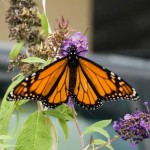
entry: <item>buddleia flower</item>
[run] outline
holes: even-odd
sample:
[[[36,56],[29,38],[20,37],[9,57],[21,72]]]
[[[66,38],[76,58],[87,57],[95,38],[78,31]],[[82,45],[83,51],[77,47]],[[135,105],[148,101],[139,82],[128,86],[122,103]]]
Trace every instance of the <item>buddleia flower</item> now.
[[[86,36],[85,36],[80,32],[75,32],[74,35],[70,35],[63,41],[61,49],[62,49],[62,55],[65,56],[69,53],[66,52],[70,49],[71,46],[75,46],[77,50],[79,56],[81,56],[85,55],[86,52],[87,54],[88,48],[88,42]]]
[[[121,136],[123,140],[130,140],[132,147],[135,144],[137,144],[145,139],[150,139],[150,112],[148,108],[148,102],[145,102],[144,105],[146,106],[146,110],[142,111],[137,111],[136,113],[132,114],[126,114],[123,119],[122,117],[119,121],[114,121],[114,123],[113,127],[117,133]]]

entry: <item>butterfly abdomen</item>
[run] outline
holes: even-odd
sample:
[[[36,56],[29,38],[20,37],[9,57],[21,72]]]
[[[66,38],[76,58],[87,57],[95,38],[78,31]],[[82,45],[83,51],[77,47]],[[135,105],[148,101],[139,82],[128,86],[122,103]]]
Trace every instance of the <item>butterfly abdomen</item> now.
[[[69,92],[73,93],[74,91],[76,80],[76,75],[75,77],[76,71],[78,69],[74,68],[70,68],[70,77],[69,88]]]

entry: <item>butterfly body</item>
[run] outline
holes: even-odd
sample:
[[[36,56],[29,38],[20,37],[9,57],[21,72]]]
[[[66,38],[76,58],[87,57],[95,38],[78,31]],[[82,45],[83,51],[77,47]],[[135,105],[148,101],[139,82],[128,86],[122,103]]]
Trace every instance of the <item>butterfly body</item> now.
[[[84,51],[79,51],[75,45],[71,45],[66,52],[64,50],[65,56],[54,62],[42,69],[32,74],[26,78],[20,83],[10,92],[8,96],[8,100],[12,100],[14,101],[22,99],[30,99],[35,101],[38,100],[42,101],[43,105],[51,108],[55,108],[63,103],[68,103],[68,99],[70,98],[81,107],[87,109],[93,110],[98,109],[104,103],[102,102],[122,99],[131,100],[139,100],[139,97],[136,92],[134,88],[132,88],[129,84],[119,77],[112,72],[99,65],[88,59],[83,57],[79,54]]]
[[[74,95],[71,93],[73,93],[75,85],[76,79],[76,74],[77,68],[79,64],[79,57],[77,53],[77,48],[73,45],[68,51],[67,60],[68,58],[68,63],[70,70],[70,77],[69,82],[70,80],[69,85],[69,95]]]

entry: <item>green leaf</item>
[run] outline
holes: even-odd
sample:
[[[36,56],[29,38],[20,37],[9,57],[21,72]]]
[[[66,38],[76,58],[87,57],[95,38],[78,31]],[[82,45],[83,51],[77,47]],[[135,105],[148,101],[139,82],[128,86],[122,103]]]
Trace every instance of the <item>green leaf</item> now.
[[[53,62],[53,58],[49,58],[49,60],[48,58],[44,65],[45,66],[46,66]]]
[[[111,150],[114,150],[114,148],[106,141],[100,139],[96,139],[96,141],[95,139],[93,143],[96,145],[103,145],[107,143],[108,143],[108,144],[104,146]]]
[[[88,127],[81,133],[86,134],[87,134],[95,132],[98,132],[102,134],[109,139],[110,137],[108,133],[107,134],[107,130],[106,132],[103,128],[108,126],[111,122],[111,120],[101,120],[103,121],[99,121],[93,124]]]
[[[65,105],[62,105],[60,106],[55,109],[47,110],[43,111],[43,113],[47,114],[56,118],[68,121],[73,119],[71,108]]]
[[[62,113],[60,112],[62,111],[56,110],[47,110],[45,111],[44,112],[44,113],[59,119],[62,119],[68,121],[66,120],[71,120],[74,119],[70,116],[66,114]]]
[[[20,75],[17,80],[16,80],[13,82],[12,83],[8,88],[5,94],[1,104],[0,115],[0,120],[1,126],[0,131],[0,135],[3,135],[8,134],[9,125],[12,115],[13,112],[15,108],[15,104],[14,103],[16,102],[12,101],[8,101],[6,100],[7,98],[8,93],[13,89],[11,88],[14,88],[18,83],[24,79],[24,76],[22,75]]]
[[[65,135],[66,140],[68,137],[68,126],[66,120],[58,119],[61,126]]]
[[[20,43],[16,43],[10,52],[9,56],[11,60],[12,59],[16,59],[16,58],[20,52],[24,44],[24,42],[18,42]]]
[[[13,124],[14,127],[11,132],[10,134],[12,138],[13,137],[14,138],[16,134],[19,130],[20,116],[19,112],[17,110],[16,113],[16,121],[14,126]]]
[[[21,76],[23,76],[23,73],[21,73],[17,74],[14,78],[13,76],[12,81],[18,80],[17,79]]]
[[[9,135],[0,135],[0,139],[10,139],[13,138]]]
[[[43,65],[46,61],[43,59],[36,57],[29,57],[21,60],[22,62],[33,63],[43,63]]]
[[[52,138],[52,143],[51,148],[52,146],[51,150],[57,150],[58,148],[57,149],[58,145],[58,134],[56,130],[55,126],[52,122],[48,117],[46,117],[47,119],[47,124],[50,130],[50,131]]]
[[[41,22],[43,30],[46,36],[48,37],[49,33],[49,23],[47,17],[45,13],[42,13],[41,18]]]
[[[107,138],[110,139],[110,137],[107,131],[102,128],[97,127],[93,127],[93,125],[91,128],[91,126],[87,128],[82,132],[83,135],[92,133],[97,132],[103,135]]]
[[[0,149],[3,149],[1,150],[11,148],[15,146],[16,145],[10,145],[4,144],[0,144]]]
[[[24,111],[22,107],[20,107],[20,106],[25,104],[29,102],[31,100],[25,100],[27,99],[23,100],[22,99],[18,101],[15,103],[16,108],[18,111],[23,113]]]
[[[28,117],[21,128],[18,138],[17,138],[15,150],[30,150],[28,149],[35,150],[42,150],[40,149],[46,150],[50,150],[57,149],[58,139],[54,126],[49,118],[44,115],[43,113],[38,111],[39,112],[35,112]]]
[[[110,124],[112,120],[110,118],[109,120],[105,120],[99,121],[95,123],[88,127],[97,127],[102,128],[106,127]]]
[[[15,125],[13,125],[13,128],[12,131],[10,132],[10,135],[9,135],[11,138],[10,138],[3,140],[3,144],[5,144],[5,145],[10,145],[15,142],[16,137],[20,128],[19,128],[19,123],[20,123],[20,115],[19,115],[19,112],[17,110],[16,121],[15,121]],[[13,138],[12,138],[13,137]]]

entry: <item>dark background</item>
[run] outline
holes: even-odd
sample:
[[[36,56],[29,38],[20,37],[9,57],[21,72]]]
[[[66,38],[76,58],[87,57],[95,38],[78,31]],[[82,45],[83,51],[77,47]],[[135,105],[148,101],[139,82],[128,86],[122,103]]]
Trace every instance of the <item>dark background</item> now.
[[[93,16],[94,28],[93,39],[94,45],[94,52],[99,52],[123,54],[131,56],[135,56],[147,58],[150,58],[150,5],[150,1],[148,0],[95,0],[94,3],[94,7],[93,11],[94,17]]]

